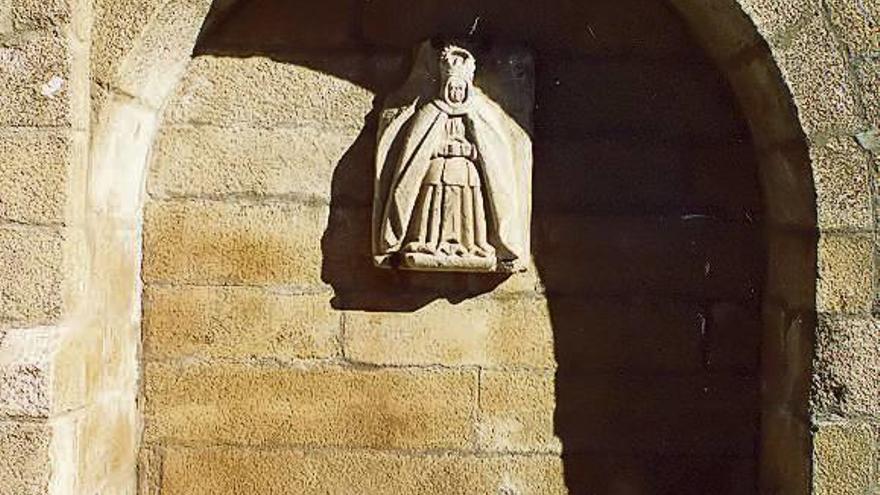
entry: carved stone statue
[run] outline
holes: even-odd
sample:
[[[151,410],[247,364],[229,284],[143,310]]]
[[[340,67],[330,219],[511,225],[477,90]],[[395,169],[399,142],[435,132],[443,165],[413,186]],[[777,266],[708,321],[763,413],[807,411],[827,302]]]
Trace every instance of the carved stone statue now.
[[[528,134],[505,111],[474,84],[477,67],[475,57],[464,48],[448,44],[439,52],[426,43],[421,48],[417,66],[405,87],[388,101],[380,119],[377,155],[377,174],[374,210],[374,255],[377,265],[417,270],[460,271],[519,271],[527,267],[529,251],[531,144]]]

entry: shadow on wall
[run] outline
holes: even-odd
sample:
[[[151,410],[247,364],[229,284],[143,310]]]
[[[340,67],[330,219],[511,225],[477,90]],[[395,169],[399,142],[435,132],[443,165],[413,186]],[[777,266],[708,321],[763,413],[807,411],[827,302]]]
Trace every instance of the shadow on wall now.
[[[259,55],[325,72],[372,90],[378,96],[357,138],[337,165],[333,177],[329,226],[324,233],[322,278],[335,289],[334,308],[373,311],[413,311],[439,298],[457,302],[493,291],[507,279],[501,275],[431,274],[374,269],[369,255],[376,116],[384,97],[404,80],[410,67],[409,49],[420,40],[437,35],[468,35],[499,43],[527,44],[535,51],[537,67],[533,235],[535,261],[552,319],[557,363],[555,431],[563,443],[566,484],[573,494],[654,495],[757,494],[759,399],[760,304],[765,265],[756,161],[747,130],[724,80],[693,45],[674,15],[654,1],[541,2],[451,1],[427,2],[416,12],[409,2],[336,0],[313,2],[261,0],[237,3],[230,11],[212,13],[196,53],[240,57]]]

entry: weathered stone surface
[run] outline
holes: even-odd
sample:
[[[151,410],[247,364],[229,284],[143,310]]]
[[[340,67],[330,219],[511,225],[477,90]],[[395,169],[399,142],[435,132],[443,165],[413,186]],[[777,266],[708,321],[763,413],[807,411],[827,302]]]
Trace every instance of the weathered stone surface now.
[[[870,1],[858,2],[842,0],[828,0],[827,5],[833,26],[852,52],[867,54],[880,51],[880,4]]]
[[[291,295],[259,289],[239,287],[148,287],[145,292],[144,309],[144,356],[148,359],[160,359],[189,357],[212,358],[255,358],[298,359],[329,358],[338,355],[338,338],[341,314],[331,309],[328,295]]]
[[[166,112],[166,121],[172,123],[200,123],[209,122],[216,125],[245,124],[260,126],[304,126],[361,129],[365,124],[365,117],[373,109],[373,92],[354,83],[373,61],[367,58],[355,58],[332,61],[341,67],[332,75],[321,66],[321,62],[305,62],[301,65],[278,62],[265,57],[239,58],[226,58],[210,56],[202,56],[193,60]],[[310,69],[309,63],[317,67]]]
[[[0,192],[0,218],[21,223],[60,223],[64,221],[64,211],[67,197],[68,173],[71,157],[71,139],[66,131],[10,130],[0,130]]]
[[[113,82],[116,68],[115,64],[123,60],[125,56],[139,40],[139,37],[164,3],[151,0],[95,0],[93,8],[94,16],[94,26],[92,31],[91,68],[94,78],[104,83]]]
[[[223,128],[213,127],[166,127],[161,131],[154,146],[148,189],[153,196],[233,197],[238,196],[291,196],[329,201],[335,167],[351,149],[358,132],[321,130],[316,128],[280,129]]]
[[[322,251],[321,240],[327,217],[327,208],[287,203],[227,203],[204,201],[169,201],[149,204],[145,212],[144,277],[149,282],[169,282],[199,284],[271,284],[312,285],[320,284]]]
[[[63,240],[60,234],[54,229],[7,227],[0,229],[0,323],[29,324],[51,323],[61,315],[62,307],[63,259],[62,246]]]
[[[539,298],[525,297],[514,299],[499,300],[484,298],[471,300],[454,305],[444,301],[437,301],[426,307],[412,312],[389,313],[375,312],[347,312],[345,316],[345,335],[343,343],[346,357],[354,361],[382,365],[423,365],[440,364],[449,366],[476,365],[489,367],[510,366],[553,367],[553,330],[546,302]]]
[[[50,471],[49,454],[50,432],[48,427],[42,423],[29,423],[5,421],[0,423],[0,459],[4,459],[0,464],[0,493],[19,495],[44,495],[48,490]]]
[[[833,229],[868,230],[873,226],[872,203],[871,164],[869,155],[861,149],[855,139],[848,137],[830,139],[824,146],[811,149],[818,210],[818,226],[823,229]]]
[[[480,374],[480,410],[479,423],[477,429],[480,449],[505,452],[516,451],[534,452],[539,451],[549,452],[561,450],[562,444],[554,435],[554,426],[553,417],[555,402],[554,374],[550,372],[508,371],[487,371]]]
[[[367,495],[426,495],[445,494],[468,495],[503,494],[532,495],[559,495],[567,493],[563,478],[563,464],[558,457],[547,455],[508,457],[483,457],[433,454],[416,456],[370,452],[305,452],[289,450],[248,450],[221,447],[205,449],[171,448],[167,455],[163,472],[163,495],[202,495],[226,493],[258,493],[266,495],[279,495],[297,493],[357,493]]]
[[[761,352],[761,372],[762,404],[766,411],[781,411],[804,423],[808,422],[807,409],[812,383],[812,369],[814,357],[816,323],[811,308],[799,311],[768,303],[763,307],[763,321],[764,329]],[[783,426],[788,425],[789,418],[770,419],[774,421],[781,421]],[[785,436],[787,430],[783,429],[778,434]]]
[[[43,33],[32,36],[20,34],[6,40],[3,47],[0,47],[0,87],[5,88],[0,94],[0,126],[61,126],[71,123],[71,93],[68,86],[71,78],[70,53],[66,38],[54,33]]]
[[[51,329],[29,329],[27,330],[14,330],[0,335],[0,415],[39,418],[48,416],[51,408],[50,401],[51,390],[50,369]]]
[[[880,128],[880,59],[876,58],[866,58],[859,61],[856,65],[856,69],[862,90],[861,92],[862,100],[865,105],[869,122],[876,128]]]
[[[776,54],[780,68],[787,81],[798,109],[802,126],[808,135],[837,130],[857,130],[862,123],[855,97],[855,84],[851,79],[845,54],[840,52],[832,35],[821,16],[814,16],[795,36],[790,46]]]
[[[760,467],[760,485],[761,493],[810,493],[812,480],[811,456],[813,447],[810,429],[805,419],[788,411],[775,409],[771,409],[761,415],[761,423],[762,433],[760,445],[761,458]]]
[[[816,283],[817,235],[811,232],[798,232],[781,229],[777,229],[768,231],[767,238],[767,250],[768,262],[765,291],[767,296],[783,301],[791,308],[802,310],[812,310],[816,303]]]
[[[206,441],[264,446],[291,445],[387,448],[465,448],[472,446],[477,380],[476,371],[384,370],[369,371],[331,367],[302,369],[259,366],[210,364],[179,367],[154,364],[147,366],[145,378],[146,410],[146,441]]]
[[[818,495],[860,495],[868,493],[868,488],[876,481],[878,456],[876,434],[869,426],[856,424],[844,425],[820,425],[814,437],[814,463],[815,473],[813,481],[814,492]]]
[[[21,31],[44,29],[61,26],[70,21],[74,0],[11,0],[12,25],[16,30]]]
[[[806,16],[810,14],[816,15],[820,10],[819,0],[737,0],[741,7],[749,16],[763,36],[770,38],[784,37],[785,32],[789,30]]]
[[[880,322],[873,319],[821,317],[819,321],[814,372],[814,409],[819,413],[849,415],[877,415],[880,411],[880,363]]]
[[[870,311],[873,300],[873,273],[865,267],[872,267],[873,245],[870,235],[825,234],[819,239],[818,250],[817,310],[821,312],[866,313]]]
[[[173,0],[159,4],[163,7],[155,12],[155,18],[148,22],[129,51],[117,61],[118,67],[110,82],[128,94],[135,95],[147,102],[154,108],[158,108],[164,104],[184,73],[189,62],[202,23],[210,7],[211,0]]]

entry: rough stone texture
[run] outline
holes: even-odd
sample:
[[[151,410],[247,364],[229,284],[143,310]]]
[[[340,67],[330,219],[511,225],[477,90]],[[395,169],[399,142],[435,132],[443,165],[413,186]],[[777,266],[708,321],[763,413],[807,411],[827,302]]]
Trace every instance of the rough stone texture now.
[[[802,126],[808,135],[841,130],[857,130],[862,123],[855,97],[855,87],[850,75],[845,54],[840,53],[822,17],[817,15],[797,33],[790,46],[777,54],[779,64],[783,74],[787,80],[798,109]]]
[[[94,0],[94,26],[92,34],[91,59],[91,67],[93,78],[104,83],[114,82],[117,69],[117,64],[123,60],[125,55],[140,41],[139,37],[165,2],[157,2],[153,0]]]
[[[249,451],[225,447],[203,449],[172,448],[167,454],[163,474],[163,495],[202,495],[226,493],[258,493],[268,495],[299,493],[357,493],[367,495],[424,495],[445,494],[468,495],[502,494],[533,495],[560,495],[568,492],[562,481],[562,464],[557,456],[483,457],[435,454],[421,455],[390,454],[371,452],[305,452],[286,450]]]
[[[825,234],[819,239],[818,250],[818,274],[816,307],[819,312],[866,313],[870,311],[874,297],[873,286],[873,270],[865,267],[873,267],[873,245],[870,235]]]
[[[27,330],[14,330],[0,335],[0,416],[43,418],[48,416],[51,408],[50,399],[51,392],[50,383],[50,347],[51,329],[29,329]]]
[[[68,172],[70,165],[72,144],[69,135],[64,131],[12,130],[0,130],[0,156],[3,160],[0,166],[0,189],[3,193],[0,197],[0,219],[14,222],[43,224],[64,222],[65,203],[67,198]]]
[[[63,258],[62,247],[63,239],[56,230],[40,228],[16,227],[0,227],[0,325],[9,324],[33,325],[54,322],[61,314],[62,308]]]
[[[873,226],[872,189],[872,177],[870,157],[859,145],[856,140],[850,137],[830,139],[824,146],[811,149],[811,153],[818,209],[818,228],[824,229],[870,230]]]
[[[767,38],[782,37],[809,14],[816,15],[820,12],[820,0],[737,0],[741,7],[749,16],[760,32]]]
[[[352,361],[381,365],[427,365],[438,364],[448,366],[479,365],[488,367],[511,366],[553,367],[553,332],[546,301],[536,298],[498,300],[481,298],[454,305],[444,301],[437,301],[426,307],[412,312],[391,313],[371,312],[348,312],[345,316],[345,334],[343,343],[346,357]]]
[[[279,445],[430,449],[471,447],[473,441],[473,418],[475,413],[477,377],[475,371],[457,370],[381,370],[371,371],[331,367],[298,369],[267,366],[226,365],[216,363],[207,365],[147,365],[145,393],[147,398],[145,414],[147,441],[202,441],[267,446]]]
[[[866,425],[820,425],[814,436],[814,463],[816,470],[813,481],[814,494],[819,495],[864,495],[870,493],[868,489],[877,478],[877,440],[875,432]]]
[[[70,20],[73,0],[11,0],[11,14],[13,27],[19,31],[36,30],[57,27]]]
[[[328,127],[362,129],[366,115],[373,109],[373,92],[349,81],[361,79],[358,74],[368,70],[382,70],[383,66],[367,69],[378,64],[367,58],[343,58],[332,61],[304,61],[300,65],[280,63],[264,57],[256,57],[244,59],[203,56],[194,59],[169,105],[165,118],[167,123],[210,123],[215,125],[248,124],[263,127],[271,126],[290,127],[308,124],[321,128]],[[338,70],[349,76],[349,80],[323,72],[324,65],[333,63]]]
[[[873,319],[863,319],[823,317],[819,320],[816,350],[816,361],[813,379],[814,383],[813,406],[815,411],[820,414],[836,414],[854,416],[880,416],[880,364],[880,323]]]
[[[832,23],[836,29],[836,34],[842,38],[851,52],[862,53],[880,52],[880,3],[869,1],[828,0],[827,5]]]
[[[509,371],[495,372],[489,371],[480,374],[480,418],[478,428],[478,441],[481,448],[490,451],[500,451],[551,452],[561,450],[562,444],[554,435],[554,413],[555,403],[554,374],[549,372]]]
[[[145,213],[144,262],[144,278],[149,282],[201,283],[214,284],[265,284],[320,285],[321,239],[327,219],[327,208],[286,203],[240,204],[201,201],[183,202],[150,203]]]
[[[252,288],[233,287],[148,287],[145,292],[143,329],[144,333],[144,355],[147,360],[188,357],[210,358],[263,358],[292,359],[329,358],[338,355],[338,338],[341,315],[331,309],[328,295],[293,295]]]
[[[46,493],[48,487],[50,474],[49,455],[50,431],[46,424],[5,421],[0,421],[0,458],[4,462],[0,462],[0,493],[15,495],[42,495]]]
[[[856,65],[856,69],[862,90],[862,100],[865,105],[869,122],[876,128],[880,128],[880,58],[865,58]]]
[[[5,88],[0,95],[0,126],[62,126],[71,123],[71,95],[69,89],[69,82],[71,78],[70,61],[70,49],[66,39],[51,33],[41,33],[34,35],[17,34],[7,38],[0,50],[0,87]],[[58,90],[49,86],[53,78],[60,78]]]
[[[343,159],[357,137],[357,132],[322,130],[312,128],[268,130],[245,128],[187,127],[183,128],[166,127],[160,133],[154,146],[148,189],[153,197],[182,196],[210,197],[273,196],[298,197],[329,202],[334,171],[338,162]]]

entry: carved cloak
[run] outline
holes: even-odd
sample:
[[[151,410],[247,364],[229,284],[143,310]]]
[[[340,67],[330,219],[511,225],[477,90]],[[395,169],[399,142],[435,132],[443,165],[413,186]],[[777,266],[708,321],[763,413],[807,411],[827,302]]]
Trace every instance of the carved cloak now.
[[[488,228],[488,240],[496,250],[498,261],[520,264],[528,257],[528,218],[530,211],[527,186],[528,182],[517,169],[517,163],[531,163],[531,148],[528,136],[503,110],[474,86],[471,90],[468,102],[453,115],[463,115],[469,134],[479,151],[477,163],[482,179]],[[425,104],[425,97],[419,96],[411,104],[385,111],[380,121],[377,155],[377,189],[385,200],[384,207],[378,204],[374,206],[374,253],[378,255],[390,254],[399,250],[405,238],[430,160],[450,115],[447,105],[442,100],[434,99]]]

